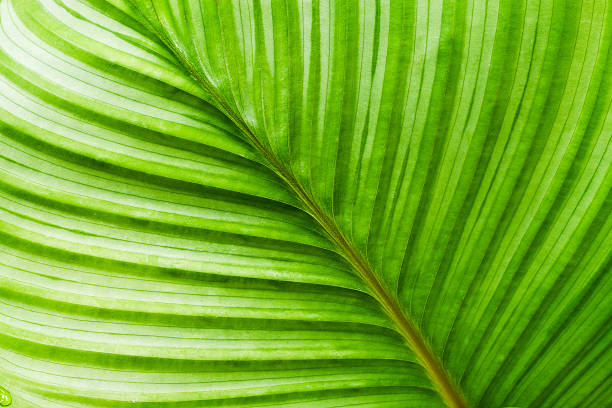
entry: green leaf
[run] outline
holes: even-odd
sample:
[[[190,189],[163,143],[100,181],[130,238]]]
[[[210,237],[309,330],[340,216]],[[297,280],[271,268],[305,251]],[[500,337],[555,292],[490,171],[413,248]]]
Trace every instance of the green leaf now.
[[[603,407],[612,403],[612,38],[612,8],[607,0],[444,1],[158,0],[0,0],[0,404],[18,407],[444,407]]]

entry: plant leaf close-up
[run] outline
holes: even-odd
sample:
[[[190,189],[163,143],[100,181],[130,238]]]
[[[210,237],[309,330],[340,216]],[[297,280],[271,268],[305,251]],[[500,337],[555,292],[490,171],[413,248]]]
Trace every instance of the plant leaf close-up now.
[[[611,407],[612,397],[612,4],[607,0],[0,0],[0,405],[18,408],[109,407],[453,407]]]

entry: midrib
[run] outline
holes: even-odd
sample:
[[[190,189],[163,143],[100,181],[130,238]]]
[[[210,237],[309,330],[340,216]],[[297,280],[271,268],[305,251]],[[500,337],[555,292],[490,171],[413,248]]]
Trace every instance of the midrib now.
[[[418,358],[438,392],[446,404],[452,408],[467,408],[468,405],[463,395],[427,342],[418,327],[404,311],[396,297],[377,276],[368,262],[348,239],[343,234],[336,223],[310,195],[287,167],[258,139],[245,122],[226,102],[206,80],[176,48],[173,42],[162,33],[157,32],[161,39],[182,64],[184,69],[216,100],[226,114],[263,157],[279,177],[289,186],[306,208],[308,212],[327,234],[329,239],[338,248],[339,252],[353,267],[357,275],[361,278],[371,291],[387,315],[394,323],[398,331]]]

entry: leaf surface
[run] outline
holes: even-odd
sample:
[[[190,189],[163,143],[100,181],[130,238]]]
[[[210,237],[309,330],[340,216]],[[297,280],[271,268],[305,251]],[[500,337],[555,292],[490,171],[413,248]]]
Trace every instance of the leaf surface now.
[[[505,2],[371,1],[347,2],[162,0],[0,0],[0,392],[17,407],[194,406],[263,407],[397,407],[475,406],[593,407],[611,403],[612,214],[612,11],[606,0]]]

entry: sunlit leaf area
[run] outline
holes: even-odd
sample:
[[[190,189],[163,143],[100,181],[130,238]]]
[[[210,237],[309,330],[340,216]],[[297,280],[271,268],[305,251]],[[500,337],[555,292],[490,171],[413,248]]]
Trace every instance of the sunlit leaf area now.
[[[612,408],[612,4],[609,0],[0,0],[0,405],[15,408],[338,408]]]

